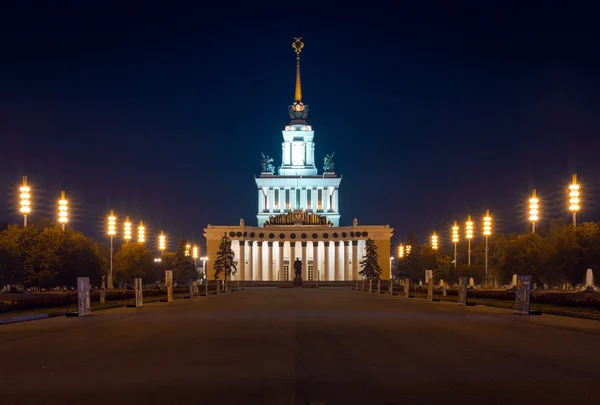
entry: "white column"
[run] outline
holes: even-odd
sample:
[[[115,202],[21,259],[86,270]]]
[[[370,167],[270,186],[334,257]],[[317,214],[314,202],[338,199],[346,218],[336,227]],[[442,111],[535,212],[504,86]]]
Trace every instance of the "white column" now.
[[[258,211],[259,213],[263,212],[263,202],[264,204],[263,192],[262,188],[259,188],[258,191]]]
[[[289,265],[289,269],[290,279],[293,279],[295,274],[294,271],[294,264],[296,257],[296,246],[295,248],[296,242],[294,241],[290,241],[290,250]]]
[[[307,242],[301,242],[302,248],[302,276],[303,280],[308,280],[308,263],[307,246]]]
[[[333,209],[335,213],[339,212],[339,188],[335,188],[333,194]]]
[[[239,266],[236,277],[239,280],[245,280],[244,275],[245,277],[245,241],[241,240],[239,240],[239,255],[238,262]]]
[[[312,188],[311,191],[311,207],[314,212],[316,212],[317,208],[317,188]]]
[[[352,276],[354,280],[358,280],[358,269],[359,265],[358,260],[358,241],[352,241]]]
[[[253,241],[248,241],[248,261],[247,259],[248,264],[246,268],[246,280],[254,281],[253,270],[253,261],[254,255],[253,253],[254,245]]]
[[[345,280],[353,280],[352,276],[351,265],[352,259],[351,246],[351,242],[349,241],[344,241],[344,268],[345,272],[344,277]]]
[[[323,211],[326,212],[328,211],[329,207],[329,189],[328,187],[324,187],[322,196],[323,198]]]
[[[317,271],[320,267],[320,263],[318,255],[318,244],[317,240],[312,242],[313,252],[313,280],[317,280]]]
[[[330,280],[329,263],[329,246],[330,242],[328,241],[324,241],[324,263],[323,276],[323,280],[328,281]]]
[[[263,279],[271,281],[274,280],[273,275],[273,242],[266,242],[267,244],[267,271],[265,276]]]
[[[290,193],[289,191],[290,197],[290,209],[292,209],[292,210],[296,208],[296,197],[295,199],[296,189],[294,188],[290,188]]]
[[[274,206],[274,190],[273,188],[269,188],[268,204],[269,212],[273,212]]]
[[[334,279],[335,281],[339,281],[341,280],[340,273],[340,254],[339,249],[340,243],[341,242],[338,241],[334,242]]]
[[[278,268],[279,274],[276,276],[279,281],[283,280],[284,272],[284,242],[279,240],[278,245],[279,259]]]
[[[300,199],[301,206],[298,208],[306,209],[307,207],[307,202],[306,204],[307,198],[307,194],[306,189],[304,186],[301,190],[301,194]]]
[[[262,281],[264,280],[263,275],[263,255],[262,248],[263,242],[258,240],[257,245],[257,259],[256,263],[257,263],[255,274],[255,280]]]

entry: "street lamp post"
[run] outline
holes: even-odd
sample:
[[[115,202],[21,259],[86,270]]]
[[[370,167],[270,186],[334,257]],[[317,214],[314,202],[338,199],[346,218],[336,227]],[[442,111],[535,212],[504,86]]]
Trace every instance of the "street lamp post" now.
[[[186,244],[185,246],[184,255],[188,257],[190,256],[191,245],[190,244]]]
[[[471,240],[473,237],[473,223],[470,215],[469,215],[466,223],[465,230],[465,235],[468,242],[468,265],[470,268],[471,262]]]
[[[158,239],[158,248],[161,253],[161,258],[163,252],[166,248],[167,244],[166,239],[166,235],[161,230],[161,232]]]
[[[488,282],[488,239],[491,234],[491,227],[492,219],[489,210],[487,210],[483,221],[483,234],[485,237],[485,280],[484,285],[487,286]]]
[[[459,241],[459,228],[457,224],[457,221],[454,221],[454,225],[452,227],[452,241],[454,245],[454,266],[456,270],[457,262],[457,244]]]
[[[124,230],[123,237],[126,242],[128,242],[131,240],[132,236],[132,225],[128,216],[127,215],[124,224]]]
[[[61,191],[61,197],[58,202],[58,220],[62,227],[62,230],[65,231],[65,227],[67,222],[68,222],[68,201],[66,198],[65,191]]]
[[[405,248],[403,244],[401,243],[398,247],[398,258],[400,259],[404,258],[405,252]]]
[[[24,217],[24,227],[28,226],[27,225],[27,217],[31,210],[31,203],[30,205],[31,193],[30,195],[31,190],[27,183],[27,176],[23,176],[22,184],[20,188],[20,211]]]
[[[579,191],[580,187],[577,183],[577,175],[573,173],[572,178],[572,182],[569,188],[570,205],[569,208],[572,213],[573,221],[573,227],[576,228],[576,215],[580,208],[579,204],[580,202],[580,193]]]
[[[138,243],[142,243],[142,245],[145,241],[145,227],[142,220],[140,223],[138,227]]]
[[[108,227],[107,232],[109,236],[110,242],[110,262],[108,278],[107,283],[107,289],[113,289],[113,239],[116,234],[116,218],[115,214],[113,210],[111,210],[108,219]]]
[[[536,233],[536,224],[539,218],[538,216],[539,212],[539,200],[537,197],[536,193],[536,189],[534,189],[533,188],[531,197],[529,200],[529,219],[532,223],[532,233]]]
[[[434,232],[431,236],[431,246],[432,250],[437,251],[438,249],[438,237],[436,233]]]
[[[196,270],[196,268],[197,260],[199,255],[198,254],[198,249],[197,245],[194,245],[192,249],[192,256],[194,260],[194,265]]]

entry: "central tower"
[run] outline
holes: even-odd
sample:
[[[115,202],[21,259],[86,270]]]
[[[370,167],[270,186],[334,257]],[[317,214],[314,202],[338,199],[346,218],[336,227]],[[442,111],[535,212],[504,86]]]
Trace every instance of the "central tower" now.
[[[276,175],[275,169],[271,164],[272,159],[263,156],[263,165],[260,177],[255,179],[258,189],[258,225],[262,226],[270,217],[276,213],[298,210],[319,213],[325,216],[335,226],[339,226],[339,185],[342,177],[337,177],[333,169],[333,156],[327,155],[324,159],[323,175],[318,174],[315,155],[314,132],[311,126],[307,124],[308,106],[303,103],[302,96],[300,68],[300,54],[304,46],[300,38],[296,38],[292,46],[296,54],[296,75],[294,103],[288,107],[291,121],[282,132],[283,137],[281,165]]]

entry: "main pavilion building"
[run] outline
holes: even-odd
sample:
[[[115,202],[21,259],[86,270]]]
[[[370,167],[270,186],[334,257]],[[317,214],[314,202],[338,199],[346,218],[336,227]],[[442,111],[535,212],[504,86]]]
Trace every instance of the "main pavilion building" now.
[[[339,189],[342,178],[335,174],[332,156],[327,155],[324,160],[323,172],[319,175],[315,162],[314,130],[307,124],[308,106],[303,104],[300,77],[300,52],[304,44],[297,39],[293,46],[296,52],[296,78],[295,101],[289,108],[290,122],[283,131],[282,154],[281,165],[276,173],[269,157],[263,155],[261,175],[255,179],[258,193],[257,226],[246,226],[243,218],[237,226],[213,226],[209,224],[203,231],[207,242],[207,272],[209,279],[215,278],[213,264],[216,257],[221,239],[225,233],[231,240],[237,263],[237,273],[233,276],[233,280],[260,281],[283,281],[293,279],[293,264],[297,257],[302,263],[302,278],[306,281],[346,281],[359,279],[360,262],[365,253],[365,241],[370,238],[375,242],[382,271],[381,279],[390,279],[390,239],[394,230],[388,226],[359,225],[357,219],[353,220],[352,226],[340,226]]]

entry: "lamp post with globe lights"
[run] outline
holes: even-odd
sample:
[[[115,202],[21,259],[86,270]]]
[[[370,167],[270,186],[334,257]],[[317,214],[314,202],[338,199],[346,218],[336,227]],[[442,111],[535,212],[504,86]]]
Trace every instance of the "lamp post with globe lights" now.
[[[570,203],[569,208],[572,213],[573,221],[573,227],[576,228],[576,219],[577,213],[580,208],[580,187],[577,183],[577,175],[573,173],[572,178],[572,182],[569,188],[569,198],[570,196],[569,203]]]
[[[125,221],[123,224],[124,228],[123,237],[126,242],[128,242],[131,240],[132,236],[132,225],[130,221],[129,216],[126,216]]]
[[[165,250],[166,250],[167,243],[166,239],[166,235],[161,230],[161,232],[158,239],[158,248],[161,252],[161,257],[163,252]]]
[[[532,233],[536,233],[536,224],[539,218],[538,216],[539,212],[539,200],[537,197],[536,193],[536,189],[534,189],[533,188],[531,197],[529,200],[529,220],[531,221],[532,225]]]
[[[470,215],[469,215],[465,225],[465,236],[468,242],[468,265],[470,268],[471,264],[471,240],[473,237],[473,223]]]
[[[116,233],[116,221],[117,219],[113,210],[111,210],[108,217],[107,222],[107,234],[109,235],[110,243],[110,262],[108,278],[107,283],[107,289],[113,289],[113,240]]]
[[[457,224],[457,221],[454,221],[454,225],[452,227],[452,241],[454,245],[454,266],[456,270],[457,262],[457,244],[459,241],[459,228]]]
[[[31,190],[27,182],[27,176],[23,176],[22,183],[20,190],[20,211],[24,217],[24,227],[27,227],[27,217],[31,210]]]
[[[431,246],[432,250],[437,251],[438,249],[438,237],[436,233],[434,232],[431,236]]]
[[[398,258],[400,259],[404,258],[405,252],[405,247],[401,242],[400,245],[398,247]]]
[[[138,243],[144,244],[143,243],[145,242],[145,227],[142,220],[140,223],[138,227]]]
[[[491,234],[491,230],[492,220],[489,210],[487,210],[483,220],[483,234],[485,237],[485,284],[487,287],[488,279],[488,239]]]
[[[68,221],[68,201],[66,197],[65,191],[61,191],[61,196],[58,202],[58,221],[61,225],[63,231],[65,231],[65,228]]]

